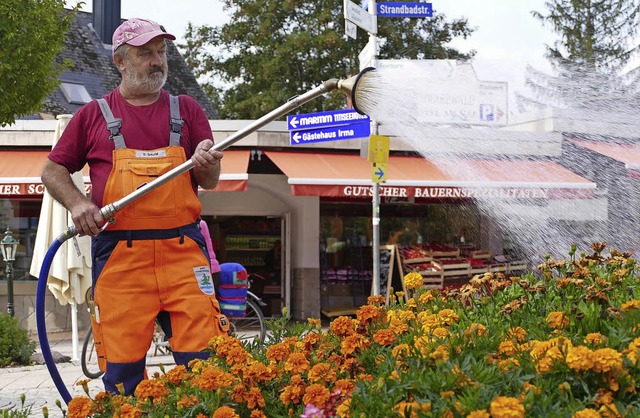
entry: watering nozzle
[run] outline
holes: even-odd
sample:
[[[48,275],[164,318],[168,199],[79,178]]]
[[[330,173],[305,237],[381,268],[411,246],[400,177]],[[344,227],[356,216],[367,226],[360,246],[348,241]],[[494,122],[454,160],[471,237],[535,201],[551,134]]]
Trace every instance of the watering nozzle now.
[[[348,97],[350,97],[354,110],[361,114],[365,114],[362,110],[358,108],[358,103],[360,103],[365,96],[367,90],[367,86],[371,85],[372,75],[375,71],[375,67],[367,67],[361,71],[356,75],[344,80],[339,80],[337,87],[339,89]]]

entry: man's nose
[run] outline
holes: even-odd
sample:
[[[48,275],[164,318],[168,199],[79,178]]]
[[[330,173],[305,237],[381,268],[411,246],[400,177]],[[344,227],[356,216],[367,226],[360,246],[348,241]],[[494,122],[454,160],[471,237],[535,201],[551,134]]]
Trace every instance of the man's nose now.
[[[162,54],[155,52],[153,54],[152,52],[150,63],[151,66],[159,66],[164,62],[164,58]]]

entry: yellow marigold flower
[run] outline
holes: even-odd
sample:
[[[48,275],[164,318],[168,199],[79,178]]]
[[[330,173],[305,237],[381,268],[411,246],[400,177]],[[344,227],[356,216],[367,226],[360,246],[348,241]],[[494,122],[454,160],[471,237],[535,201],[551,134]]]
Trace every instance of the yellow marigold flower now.
[[[294,353],[286,360],[284,367],[285,370],[290,372],[293,374],[299,374],[310,369],[310,363],[309,361],[304,353]]]
[[[384,346],[388,346],[392,345],[395,340],[395,336],[394,332],[389,329],[379,329],[373,336],[373,341],[380,345]]]
[[[336,411],[337,415],[342,418],[350,418],[352,417],[350,408],[351,398],[349,398],[337,406]]]
[[[478,334],[476,335],[481,336],[485,333],[487,329],[485,325],[476,323],[471,323],[468,328],[464,331],[464,336],[469,337],[473,335],[474,334]]]
[[[308,318],[308,323],[314,328],[319,330],[320,328],[321,330],[321,319],[319,318]]]
[[[569,325],[569,319],[564,312],[552,312],[547,315],[546,320],[547,324],[552,328],[556,329],[560,329],[564,328]]]
[[[411,290],[420,288],[423,284],[423,278],[421,274],[417,272],[410,272],[404,276],[404,284],[405,288]]]
[[[524,418],[525,414],[525,410],[524,407],[517,398],[501,396],[498,396],[491,402],[490,407],[491,418]]]
[[[601,418],[601,414],[597,411],[593,409],[589,408],[588,408],[575,412],[572,416],[572,418]]]
[[[598,413],[599,412],[602,418],[622,418],[623,416],[617,409],[616,405],[612,403],[607,405],[602,405],[599,409]]]
[[[588,333],[585,337],[585,343],[589,344],[596,345],[603,343],[606,343],[607,339],[607,337],[597,332],[595,333]]]
[[[631,310],[640,308],[640,300],[632,300],[627,302],[626,302],[621,305],[620,308],[623,312],[626,312]]]
[[[622,354],[615,350],[610,348],[602,348],[594,351],[592,356],[593,362],[593,370],[597,372],[607,372],[613,370],[620,369],[622,366]]]
[[[398,318],[394,318],[389,321],[389,328],[394,334],[399,335],[404,333],[408,331],[409,327],[407,323],[402,320]]]
[[[626,355],[630,359],[634,366],[635,365],[636,365],[640,356],[640,337],[636,337],[628,346],[628,351]]]
[[[598,392],[596,399],[594,401],[595,405],[598,406],[609,404],[613,404],[613,393],[605,390],[603,389],[599,389]]]
[[[318,363],[311,368],[308,374],[308,378],[310,382],[318,383],[319,382],[327,382],[327,383],[335,381],[337,377],[337,373],[333,370],[329,364],[325,363]]]
[[[498,369],[504,372],[509,370],[518,369],[520,366],[519,360],[512,358],[502,360],[498,361]]]
[[[454,391],[441,391],[440,394],[440,396],[446,399],[448,399],[452,398],[455,393]]]
[[[404,343],[402,343],[392,348],[392,356],[396,358],[402,358],[409,355],[410,353],[410,348],[408,344]]]
[[[491,418],[490,414],[485,410],[476,410],[471,412],[465,417],[468,418]]]
[[[510,338],[517,341],[518,342],[523,342],[525,341],[528,334],[527,333],[522,327],[518,326],[518,327],[511,328],[508,333],[509,338]]]
[[[332,333],[338,336],[345,336],[353,333],[355,329],[354,325],[354,321],[350,317],[344,316],[340,316],[332,321],[329,328]]]
[[[419,302],[423,304],[426,304],[435,300],[436,299],[434,295],[429,291],[429,292],[422,293],[419,297]]]
[[[515,344],[511,341],[505,341],[501,342],[498,348],[498,352],[504,356],[510,356],[514,355],[517,351]]]
[[[194,395],[184,395],[178,400],[177,405],[178,409],[182,409],[191,407],[198,403],[198,397]]]
[[[434,359],[437,360],[447,361],[449,358],[450,352],[450,348],[446,345],[440,345],[436,347],[436,348],[429,356]]]
[[[409,402],[405,401],[401,401],[397,403],[393,409],[402,417],[406,417],[415,418],[431,411],[431,403],[427,402],[428,403],[421,404],[415,401]]]
[[[568,350],[565,361],[566,361],[567,366],[576,371],[586,371],[591,369],[592,365],[592,358],[593,352],[588,348],[584,346],[577,346],[573,347],[569,347]]]
[[[94,411],[93,410],[95,406],[94,402],[89,398],[85,396],[80,396],[72,398],[68,405],[68,418],[85,418],[92,415]]]
[[[212,418],[240,418],[240,416],[236,413],[234,409],[228,406],[222,406],[219,408],[213,413]]]
[[[441,327],[437,327],[432,331],[432,335],[439,338],[445,338],[451,335],[448,329]]]
[[[331,393],[329,389],[322,385],[318,384],[312,384],[307,387],[303,396],[303,400],[304,404],[312,404],[318,408],[323,409],[331,397]]]
[[[128,403],[124,403],[126,404],[121,405],[119,415],[114,413],[114,418],[141,418],[143,414],[142,410]]]
[[[135,390],[135,396],[140,399],[147,399],[152,398],[154,403],[159,403],[163,402],[165,398],[169,395],[169,390],[166,386],[164,382],[156,380],[142,380],[138,385]]]
[[[459,317],[457,313],[451,309],[443,309],[437,313],[437,317],[446,324],[450,324],[458,321]]]
[[[286,386],[280,396],[280,399],[285,406],[291,403],[298,404],[306,390],[306,385],[300,375],[294,375],[291,379],[290,384]]]

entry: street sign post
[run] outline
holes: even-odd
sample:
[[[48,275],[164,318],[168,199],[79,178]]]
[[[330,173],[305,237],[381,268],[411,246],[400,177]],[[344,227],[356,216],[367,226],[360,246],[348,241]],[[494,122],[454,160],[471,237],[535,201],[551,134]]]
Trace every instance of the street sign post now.
[[[377,164],[385,164],[389,162],[390,136],[376,135],[371,135],[369,140],[368,155],[368,161]]]
[[[386,181],[387,164],[385,163],[373,163],[372,166],[372,182],[375,183],[381,183]]]
[[[357,123],[369,123],[370,119],[367,115],[363,115],[351,109],[339,110],[312,113],[304,114],[290,115],[287,117],[288,131],[305,130],[352,124]]]
[[[377,5],[377,15],[381,17],[406,17],[413,18],[432,17],[432,4],[423,2],[379,2]]]
[[[359,5],[349,0],[344,0],[344,18],[350,21],[371,34],[377,34],[377,20],[375,15],[370,14]]]

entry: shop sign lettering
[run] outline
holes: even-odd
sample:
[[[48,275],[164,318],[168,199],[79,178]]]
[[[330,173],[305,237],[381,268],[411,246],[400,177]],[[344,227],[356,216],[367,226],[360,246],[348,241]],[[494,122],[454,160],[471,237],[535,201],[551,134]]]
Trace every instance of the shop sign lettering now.
[[[20,183],[16,184],[0,184],[0,197],[38,196],[42,196],[45,191],[45,186],[41,183]],[[89,195],[91,191],[91,184],[85,184],[85,194]]]
[[[405,198],[409,197],[422,198],[450,198],[454,199],[467,198],[494,198],[498,199],[507,198],[545,199],[549,197],[547,190],[539,188],[463,188],[441,187],[411,187],[381,186],[380,191],[380,197]],[[371,186],[344,186],[343,191],[343,195],[347,197],[372,197],[374,188]]]

